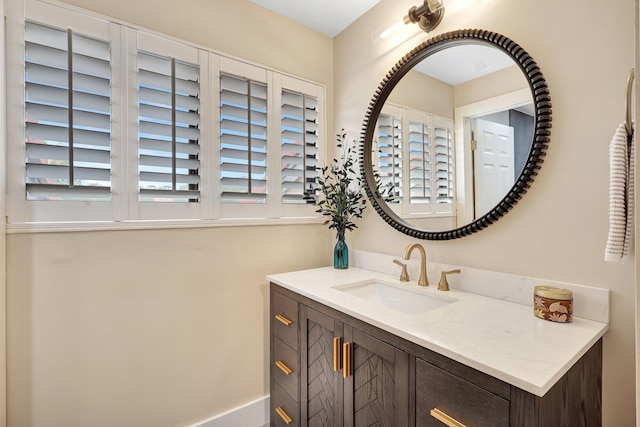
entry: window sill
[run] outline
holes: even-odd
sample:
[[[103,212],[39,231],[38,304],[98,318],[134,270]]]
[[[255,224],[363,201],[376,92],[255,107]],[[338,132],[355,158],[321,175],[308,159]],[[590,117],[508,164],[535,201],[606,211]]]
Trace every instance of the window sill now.
[[[402,219],[423,219],[444,218],[448,218],[455,217],[455,214],[451,213],[410,213],[406,214],[402,214],[398,216]]]
[[[6,234],[52,233],[65,232],[121,231],[136,230],[183,229],[229,227],[268,226],[295,225],[315,225],[322,224],[325,220],[324,218],[310,217],[294,218],[258,219],[257,218],[237,219],[202,220],[173,220],[102,222],[61,222],[39,223],[10,223],[6,225]]]

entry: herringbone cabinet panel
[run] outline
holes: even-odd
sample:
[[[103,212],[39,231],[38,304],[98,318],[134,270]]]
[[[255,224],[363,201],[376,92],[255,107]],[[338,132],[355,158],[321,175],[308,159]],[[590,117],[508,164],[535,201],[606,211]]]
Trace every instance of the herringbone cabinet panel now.
[[[353,365],[351,374],[345,380],[345,426],[362,427],[400,427],[408,425],[408,413],[409,409],[408,396],[409,383],[408,368],[409,358],[408,354],[353,328],[345,326],[345,342],[352,342],[352,355]]]
[[[332,332],[324,329],[314,322],[308,322],[308,391],[309,395],[308,406],[308,423],[309,427],[315,427],[332,426],[335,415],[335,391],[331,380],[333,376],[333,336]]]
[[[342,324],[334,319],[311,309],[304,308],[303,313],[306,323],[306,345],[303,345],[303,359],[306,369],[305,381],[306,387],[306,410],[306,419],[308,427],[336,427],[342,425],[343,410],[342,387],[342,378],[341,371],[334,371],[334,338],[341,338],[342,330]]]
[[[354,349],[354,377],[355,387],[354,394],[355,426],[376,426],[393,427],[393,421],[395,412],[394,399],[395,393],[394,366],[376,354],[369,351],[363,347],[359,346]]]

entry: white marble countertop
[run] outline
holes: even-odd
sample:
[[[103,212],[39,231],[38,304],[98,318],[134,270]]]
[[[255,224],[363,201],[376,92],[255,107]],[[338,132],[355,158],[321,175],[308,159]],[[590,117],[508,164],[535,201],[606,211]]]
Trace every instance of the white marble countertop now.
[[[437,291],[437,283],[427,287],[419,287],[416,281],[400,282],[397,277],[364,269],[351,267],[345,270],[337,270],[331,267],[321,268],[280,274],[268,275],[267,280],[380,328],[541,397],[565,374],[608,329],[608,324],[576,317],[571,323],[555,323],[534,317],[531,306],[524,305],[453,289],[447,292]],[[406,314],[379,304],[372,304],[359,297],[339,290],[334,287],[368,280],[381,280],[391,285],[436,297],[453,300],[450,304],[425,312],[416,314]]]

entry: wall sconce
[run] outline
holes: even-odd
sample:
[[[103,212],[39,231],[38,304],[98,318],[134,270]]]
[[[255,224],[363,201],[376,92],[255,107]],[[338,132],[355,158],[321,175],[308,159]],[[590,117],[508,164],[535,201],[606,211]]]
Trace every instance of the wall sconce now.
[[[421,6],[414,6],[410,8],[406,16],[400,21],[393,24],[387,28],[376,31],[372,34],[372,39],[375,44],[385,39],[389,38],[401,28],[410,23],[417,23],[421,30],[428,32],[436,28],[442,20],[444,15],[444,6],[442,0],[425,0]]]
[[[404,17],[405,24],[412,23],[418,23],[419,26],[423,31],[428,32],[436,28],[442,20],[444,15],[444,6],[442,0],[424,0],[423,5],[419,6],[414,6],[409,9],[407,16]]]

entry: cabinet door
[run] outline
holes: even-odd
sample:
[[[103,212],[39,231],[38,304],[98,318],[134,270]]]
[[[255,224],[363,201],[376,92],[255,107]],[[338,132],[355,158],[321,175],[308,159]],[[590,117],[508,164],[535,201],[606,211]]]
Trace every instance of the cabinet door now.
[[[327,315],[302,305],[303,326],[303,336],[301,362],[302,368],[301,413],[302,425],[312,427],[337,427],[342,426],[343,408],[342,360],[341,356],[342,344],[342,323]]]
[[[343,353],[344,377],[344,391],[345,409],[344,423],[345,427],[379,426],[384,427],[404,427],[409,425],[409,355],[398,349],[351,327],[344,325],[344,340],[346,345]]]

